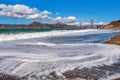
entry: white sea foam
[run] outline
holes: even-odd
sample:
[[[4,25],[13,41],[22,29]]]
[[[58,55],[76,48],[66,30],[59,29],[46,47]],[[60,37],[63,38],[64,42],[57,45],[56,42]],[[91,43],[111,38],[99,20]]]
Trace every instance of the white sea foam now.
[[[42,32],[32,33],[26,33],[12,34],[0,34],[0,42],[3,41],[8,41],[15,40],[24,39],[37,38],[51,36],[55,36],[70,35],[81,35],[94,34],[109,33],[116,32],[120,32],[120,31],[108,30],[101,30],[89,29],[87,30],[72,30],[68,31],[64,30],[58,31]]]
[[[45,74],[49,74],[50,72],[55,71],[59,74],[60,74],[65,71],[70,70],[72,70],[77,67],[77,68],[90,67],[102,65],[110,65],[114,63],[119,63],[120,55],[120,46],[107,44],[95,43],[89,43],[71,44],[61,44],[63,43],[58,44],[52,43],[38,42],[34,42],[35,37],[36,38],[49,37],[53,36],[70,35],[74,36],[77,35],[84,35],[82,36],[89,34],[96,34],[109,33],[113,33],[117,31],[101,30],[95,30],[89,29],[91,30],[84,30],[66,31],[54,31],[50,32],[34,33],[14,34],[6,35],[5,34],[3,38],[3,33],[0,37],[0,71],[3,72],[11,74],[16,74],[20,76],[25,76],[23,75],[34,73],[37,75]],[[25,40],[21,40],[24,39],[28,39],[33,38],[33,41]],[[18,40],[20,41],[15,41]]]
[[[102,44],[88,43],[90,44],[83,43],[85,44],[70,44],[72,45],[63,44],[50,47],[50,49],[44,49],[34,48],[34,46],[30,52],[31,47],[23,47],[21,50],[21,47],[17,49],[15,49],[1,50],[0,57],[1,61],[0,66],[2,72],[8,72],[11,74],[17,74],[22,76],[23,75],[34,72],[39,72],[39,74],[43,74],[45,73],[47,74],[53,71],[60,72],[60,73],[65,71],[67,70],[71,70],[77,67],[81,68],[84,67],[89,67],[101,65],[105,64],[108,65],[115,63],[118,63],[120,56],[120,47],[115,45]],[[11,47],[9,48],[13,48],[15,47]]]

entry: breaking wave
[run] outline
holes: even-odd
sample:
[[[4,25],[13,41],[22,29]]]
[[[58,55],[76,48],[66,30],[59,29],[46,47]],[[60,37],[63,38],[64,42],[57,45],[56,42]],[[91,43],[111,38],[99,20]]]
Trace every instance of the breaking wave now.
[[[117,34],[120,31],[106,30],[95,30],[89,29],[87,30],[81,30],[65,31],[61,31],[41,32],[33,33],[13,34],[8,34],[10,35],[5,34],[1,34],[0,37],[0,71],[5,73],[12,74],[16,74],[20,76],[23,76],[29,74],[34,73],[37,75],[48,74],[54,71],[57,72],[58,75],[63,75],[60,73],[62,73],[68,70],[72,70],[76,68],[80,68],[79,69],[86,67],[90,68],[94,66],[111,65],[116,63],[120,63],[120,46],[107,44],[103,44],[101,43],[107,40],[111,37]]]

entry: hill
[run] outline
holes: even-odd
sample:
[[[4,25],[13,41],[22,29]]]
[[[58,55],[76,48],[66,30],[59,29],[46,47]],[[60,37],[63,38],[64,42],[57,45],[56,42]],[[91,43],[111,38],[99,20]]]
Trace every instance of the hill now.
[[[0,24],[0,29],[6,28],[4,29],[18,29],[22,28],[23,30],[23,28],[28,29],[41,29],[54,28],[80,28],[78,26],[74,25],[70,25],[58,23],[56,24],[45,24],[37,22],[33,22],[33,23],[27,25],[23,24],[18,24],[16,25],[12,24],[14,25],[8,24]]]
[[[120,30],[120,20],[116,21],[113,21],[105,26],[104,29],[109,29]]]

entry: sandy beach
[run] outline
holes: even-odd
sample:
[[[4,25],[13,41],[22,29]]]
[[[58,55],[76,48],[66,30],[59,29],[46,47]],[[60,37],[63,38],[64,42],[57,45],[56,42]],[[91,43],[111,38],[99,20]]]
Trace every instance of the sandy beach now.
[[[105,43],[111,44],[120,45],[120,34],[118,35],[117,35],[113,37],[109,40],[106,42]],[[120,80],[120,78],[116,78],[118,79],[113,79],[116,80]]]
[[[32,0],[34,1],[28,0],[0,0],[0,80],[120,80],[120,19],[119,15],[120,11],[118,11],[120,0]]]
[[[77,80],[85,79],[85,80],[99,80],[100,79],[102,80],[101,78],[106,78],[107,76],[106,72],[110,72],[108,74],[111,75],[116,73],[120,73],[119,67],[120,67],[120,65],[119,64],[114,64],[109,66],[110,65],[96,66],[97,67],[89,68],[89,67],[84,67],[80,69],[79,68],[76,68],[72,70],[67,70],[64,72],[61,73],[65,78],[62,77],[57,75],[56,72],[53,71],[53,72],[50,72],[49,74],[46,75],[46,76],[39,76],[40,78],[38,80],[40,79],[40,80],[47,80],[48,79],[48,80],[58,80],[58,79],[61,79],[64,80],[65,79],[65,80],[75,79],[78,78]],[[38,76],[34,75],[34,74],[31,74],[31,75],[25,75],[21,77],[15,75],[12,75],[12,74],[11,75],[9,74],[7,75],[7,74],[0,74],[0,80],[8,80],[9,79],[9,80],[30,80],[28,79],[30,76],[32,79],[31,80],[34,78],[37,78]],[[117,44],[117,45],[120,45],[118,43],[120,41],[120,35],[115,36],[113,37],[105,43],[108,43],[108,44]],[[110,45],[108,45],[106,47],[102,47],[102,45],[105,45],[103,44],[100,46],[100,44],[98,44],[98,47],[96,47],[100,49],[99,47],[102,47],[101,49],[103,49],[106,48],[105,50],[102,51],[109,50],[110,52],[107,53],[110,53],[111,52],[110,50],[112,50],[114,48],[114,45],[111,45],[112,48],[110,48]],[[87,33],[83,32],[82,33],[87,34],[88,33],[88,34],[90,34],[90,32],[93,32],[91,33],[93,35],[92,33],[95,33],[93,29],[92,31],[90,30],[90,31],[87,31]],[[96,46],[93,46],[93,44],[89,44],[91,48],[92,47],[92,50],[94,48],[95,50],[96,46],[97,46],[97,43]],[[100,38],[98,40],[100,40],[100,38],[104,39],[103,38],[106,38],[106,36],[104,37],[104,36],[102,36],[100,37],[100,35],[97,35],[97,36],[99,36]],[[94,37],[91,37],[90,41],[92,39],[92,40],[95,40]],[[99,34],[100,34],[105,31],[101,30],[102,32],[99,31]],[[86,48],[86,44],[83,45],[83,43],[81,48],[85,45]],[[76,33],[78,34],[78,32],[74,32],[74,35]],[[43,77],[46,77],[46,79],[43,79]],[[119,78],[114,80],[120,80]],[[96,31],[98,32],[98,30],[95,30]],[[79,49],[80,49],[80,46],[79,46]],[[109,48],[106,48],[106,47],[109,47]],[[104,55],[104,54],[101,54],[101,55]],[[39,67],[39,68],[42,68],[42,67]],[[80,36],[81,39],[82,37]],[[88,35],[90,37],[90,35]],[[76,49],[76,48],[74,48],[74,49]],[[100,50],[98,50],[99,52]],[[91,58],[92,60],[93,58]],[[80,33],[81,33],[81,30]],[[83,39],[84,39],[84,36]],[[85,39],[88,40],[88,39]],[[73,49],[73,46],[72,49]],[[119,51],[119,48],[118,48]],[[95,51],[92,51],[95,52]],[[59,67],[60,65],[58,66]],[[17,38],[17,39],[19,39]],[[27,41],[28,42],[28,40]],[[70,45],[69,46],[70,47]],[[87,45],[89,47],[88,45]],[[35,49],[37,49],[35,48]],[[73,32],[73,31],[72,31]],[[62,32],[63,33],[63,32]],[[67,32],[68,33],[68,32]],[[25,34],[24,34],[25,35]],[[35,35],[35,34],[34,34]],[[80,35],[80,34],[79,34]],[[82,35],[82,34],[81,34]],[[104,34],[105,35],[105,34]],[[20,36],[20,35],[19,35]],[[96,35],[95,35],[96,36]],[[23,38],[23,37],[22,37]],[[46,37],[47,38],[47,37]],[[48,40],[48,39],[47,40]],[[53,40],[52,40],[53,41]],[[85,40],[84,41],[85,41]],[[14,43],[14,42],[13,42]],[[6,44],[6,43],[5,44]],[[20,43],[19,43],[20,44]],[[95,45],[95,44],[94,44]],[[106,44],[105,44],[106,45]],[[66,45],[67,46],[67,45]],[[115,45],[116,46],[116,45]],[[75,47],[75,46],[74,46]],[[78,46],[77,46],[78,47]],[[92,46],[93,46],[93,47]],[[115,48],[116,49],[116,48]],[[70,51],[70,50],[69,50]],[[75,50],[76,51],[76,50]],[[116,50],[115,50],[116,51]],[[63,53],[63,52],[62,52]],[[74,53],[75,54],[75,53]],[[102,61],[103,62],[103,61]],[[117,77],[116,77],[117,78]]]

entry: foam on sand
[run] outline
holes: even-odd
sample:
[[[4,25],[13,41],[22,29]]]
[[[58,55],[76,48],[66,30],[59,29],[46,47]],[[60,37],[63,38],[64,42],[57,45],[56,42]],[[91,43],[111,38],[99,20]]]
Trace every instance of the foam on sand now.
[[[85,67],[89,67],[101,65],[107,64],[105,65],[110,65],[114,63],[119,63],[120,53],[120,47],[115,45],[99,44],[98,43],[96,44],[91,43],[87,44],[83,43],[85,44],[80,44],[74,45],[76,44],[71,45],[63,44],[50,47],[50,49],[37,49],[33,47],[32,53],[31,51],[29,51],[29,47],[26,47],[25,49],[13,51],[9,50],[1,50],[0,59],[1,59],[0,66],[2,72],[6,72],[12,74],[17,74],[22,76],[28,74],[32,73],[33,72],[41,74],[48,74],[53,71],[55,71],[61,73],[68,70],[71,70],[77,67],[81,68]],[[18,48],[19,49],[22,47]],[[27,52],[28,50],[29,52]]]
[[[84,67],[88,67],[89,68],[94,66],[107,65],[111,65],[115,63],[120,63],[119,58],[120,60],[120,46],[107,44],[95,43],[89,43],[71,44],[73,43],[67,44],[62,43],[58,44],[52,43],[48,43],[37,41],[35,39],[39,37],[41,40],[44,36],[44,38],[55,36],[67,35],[69,36],[70,35],[74,36],[79,34],[80,35],[85,36],[83,35],[94,34],[113,33],[117,31],[101,30],[93,30],[89,29],[91,30],[85,30],[81,31],[77,30],[73,31],[56,31],[41,33],[31,33],[29,34],[27,33],[23,35],[24,34],[14,34],[16,35],[10,34],[9,36],[5,34],[6,38],[1,38],[0,47],[0,71],[5,73],[12,74],[16,74],[20,76],[23,76],[29,74],[41,75],[45,74],[46,75],[54,71],[58,73],[56,74],[63,75],[60,73],[62,73],[68,70],[72,70],[76,68],[78,68],[80,69]]]

